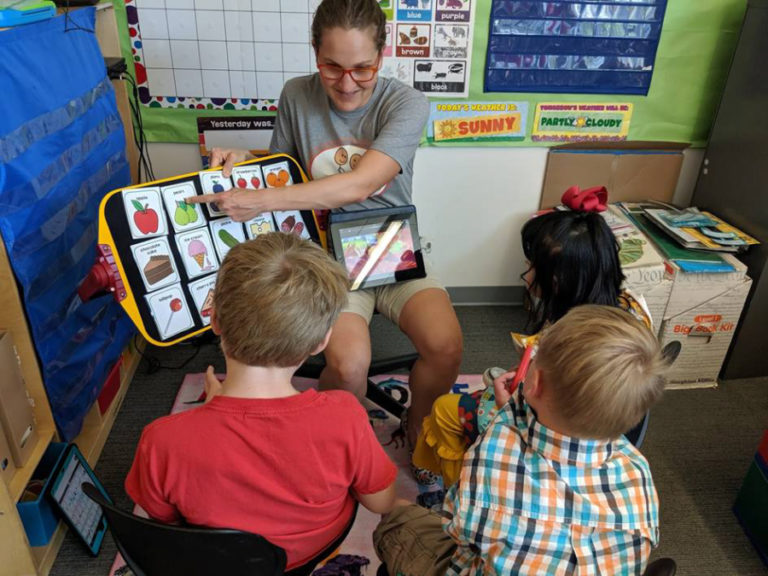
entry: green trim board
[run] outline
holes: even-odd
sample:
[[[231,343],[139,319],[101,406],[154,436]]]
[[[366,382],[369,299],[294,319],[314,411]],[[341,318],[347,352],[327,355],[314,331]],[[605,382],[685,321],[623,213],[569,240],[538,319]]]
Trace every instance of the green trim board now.
[[[738,39],[746,7],[746,0],[672,0],[668,3],[651,86],[647,96],[587,96],[581,94],[483,93],[483,78],[491,4],[491,0],[475,0],[474,46],[468,99],[472,101],[493,101],[508,100],[529,103],[528,125],[525,139],[518,141],[494,142],[475,142],[473,146],[549,146],[547,142],[532,142],[530,137],[535,107],[538,102],[589,102],[602,103],[628,102],[633,104],[633,115],[628,140],[658,140],[690,143],[695,147],[705,146]],[[198,115],[232,115],[232,111],[142,108],[145,133],[149,141],[197,142],[196,119]],[[133,63],[124,0],[114,0],[122,49],[132,73]],[[467,146],[466,142],[439,144],[445,146]],[[434,98],[434,102],[463,102]],[[259,117],[263,112],[243,113]]]

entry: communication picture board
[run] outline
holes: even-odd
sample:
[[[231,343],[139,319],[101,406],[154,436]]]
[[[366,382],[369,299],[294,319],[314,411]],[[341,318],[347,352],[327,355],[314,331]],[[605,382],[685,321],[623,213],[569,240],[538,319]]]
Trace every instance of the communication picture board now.
[[[234,222],[214,204],[186,204],[185,199],[191,196],[225,191],[233,188],[252,189],[283,187],[308,180],[299,165],[291,156],[279,154],[245,162],[236,166],[231,177],[224,177],[219,169],[212,169],[111,191],[101,202],[99,217],[99,246],[113,254],[115,268],[126,289],[120,303],[143,336],[153,345],[170,346],[209,329],[216,274],[227,253],[233,246],[267,232],[277,230],[318,241],[318,228],[312,211],[265,213],[247,222]]]

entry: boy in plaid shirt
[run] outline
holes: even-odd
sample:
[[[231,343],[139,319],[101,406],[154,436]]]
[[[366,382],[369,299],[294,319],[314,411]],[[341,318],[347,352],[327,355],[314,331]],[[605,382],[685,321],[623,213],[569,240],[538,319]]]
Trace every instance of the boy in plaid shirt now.
[[[617,308],[590,305],[574,308],[544,333],[525,381],[511,393],[506,388],[515,373],[507,373],[494,381],[499,414],[465,456],[459,481],[447,493],[442,516],[414,505],[400,506],[384,518],[373,536],[377,551],[391,576],[474,576],[496,574],[551,576],[606,574],[617,575],[641,574],[658,539],[658,501],[646,459],[622,435],[661,397],[666,364],[654,335],[631,315]]]

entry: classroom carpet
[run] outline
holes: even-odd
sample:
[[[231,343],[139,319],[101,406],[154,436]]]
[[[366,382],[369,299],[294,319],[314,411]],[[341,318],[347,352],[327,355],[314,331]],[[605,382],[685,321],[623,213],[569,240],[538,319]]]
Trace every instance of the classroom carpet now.
[[[678,576],[767,576],[768,569],[760,560],[731,511],[734,500],[768,422],[768,378],[723,381],[717,389],[669,390],[660,403],[652,409],[648,433],[641,450],[649,461],[661,506],[660,546],[652,552],[652,558],[673,557],[678,565]],[[170,412],[181,383],[186,373],[203,372],[209,364],[219,371],[224,371],[223,357],[215,340],[207,337],[168,348],[148,347],[96,467],[96,473],[118,506],[130,510],[133,504],[122,489],[143,427],[155,419]],[[519,306],[457,306],[456,310],[464,335],[464,351],[461,372],[476,374],[493,365],[512,365],[516,360],[508,331],[524,331],[527,313]],[[111,535],[106,536],[100,555],[94,559],[75,537],[68,533],[50,576],[107,576],[117,551]],[[411,345],[398,329],[377,315],[371,325],[374,359],[411,352]],[[375,571],[368,569],[365,576],[374,576]]]
[[[415,502],[420,492],[430,491],[437,487],[426,489],[417,485],[410,472],[408,461],[408,453],[399,420],[365,398],[364,403],[377,438],[390,458],[398,466],[397,489],[398,496]],[[367,573],[375,574],[380,564],[373,547],[372,535],[381,517],[360,506],[354,523],[342,545],[328,560],[343,556],[349,556],[351,561],[365,567]],[[204,373],[192,373],[185,376],[170,412],[175,415],[195,408],[204,403]],[[402,403],[407,405],[410,395],[407,376],[392,374],[373,377],[373,381],[381,388],[386,390]],[[460,375],[453,389],[457,392],[474,391],[482,386],[482,375]],[[109,576],[132,576],[132,572],[118,553],[110,569]],[[298,377],[294,377],[293,384],[299,391],[318,386],[316,380]],[[335,571],[323,561],[312,574],[337,575],[342,576],[348,573],[343,569]],[[135,509],[135,513],[142,513]]]

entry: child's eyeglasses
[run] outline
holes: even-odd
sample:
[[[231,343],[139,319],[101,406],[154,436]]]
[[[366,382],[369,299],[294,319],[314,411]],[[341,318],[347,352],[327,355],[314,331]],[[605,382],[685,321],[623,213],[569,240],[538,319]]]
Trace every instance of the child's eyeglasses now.
[[[320,75],[326,80],[337,81],[342,79],[345,74],[349,74],[352,79],[356,82],[366,82],[372,80],[379,69],[378,66],[354,68],[349,69],[330,64],[317,64]]]

